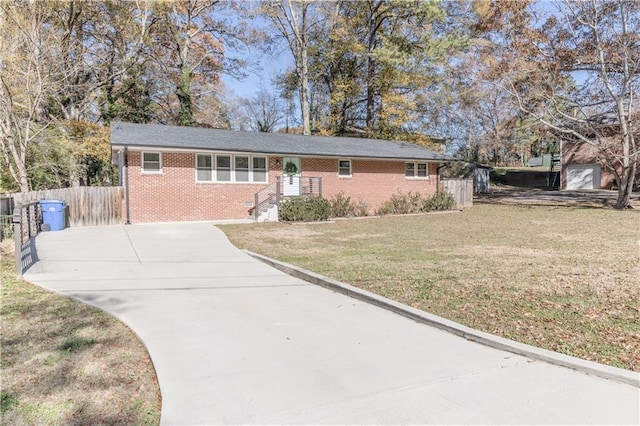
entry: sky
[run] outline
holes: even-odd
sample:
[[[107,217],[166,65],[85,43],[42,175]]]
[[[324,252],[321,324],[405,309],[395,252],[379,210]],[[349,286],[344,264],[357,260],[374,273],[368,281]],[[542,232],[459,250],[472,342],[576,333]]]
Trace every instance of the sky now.
[[[228,97],[239,97],[250,98],[259,91],[261,87],[267,89],[271,88],[274,77],[284,72],[289,68],[293,67],[293,62],[290,51],[283,41],[278,45],[271,45],[271,52],[265,52],[259,47],[249,47],[240,52],[234,52],[233,54],[239,56],[246,60],[254,60],[257,65],[253,70],[249,69],[245,70],[248,75],[245,79],[238,79],[225,74],[222,75],[222,80],[228,92]],[[252,24],[259,28],[268,29],[268,25],[262,18],[254,18]]]
[[[272,81],[275,76],[284,72],[292,64],[285,51],[275,58],[270,55],[262,55],[261,52],[253,52],[259,59],[259,70],[251,71],[247,71],[248,75],[246,78],[239,80],[233,77],[223,74],[222,79],[230,97],[239,97],[250,98],[263,87],[266,89],[272,88]]]

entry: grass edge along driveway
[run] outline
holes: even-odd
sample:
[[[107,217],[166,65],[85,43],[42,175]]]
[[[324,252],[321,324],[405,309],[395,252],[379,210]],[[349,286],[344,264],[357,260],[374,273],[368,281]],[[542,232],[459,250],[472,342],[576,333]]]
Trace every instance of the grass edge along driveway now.
[[[315,224],[295,224],[271,223],[219,226],[235,245],[330,277],[474,328],[528,344],[593,361],[634,371],[640,370],[640,211],[617,211],[605,208],[510,206],[512,205],[477,205],[460,213],[386,217]]]
[[[146,349],[139,339],[129,328],[114,317],[98,309],[66,297],[52,293],[15,277],[13,256],[4,249],[0,265],[1,295],[0,318],[1,327],[0,384],[0,424],[39,424],[56,425],[79,424],[121,424],[158,425],[160,420],[160,393],[154,369]]]

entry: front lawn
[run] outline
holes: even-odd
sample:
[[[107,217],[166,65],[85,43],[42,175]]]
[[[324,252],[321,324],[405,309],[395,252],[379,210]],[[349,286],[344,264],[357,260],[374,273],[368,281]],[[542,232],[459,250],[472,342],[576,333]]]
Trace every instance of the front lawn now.
[[[561,207],[529,207],[502,205],[477,205],[463,212],[350,220],[319,224],[290,224],[274,223],[220,226],[232,242],[240,247],[305,268],[480,330],[548,349],[618,367],[640,372],[640,211],[616,211],[608,209]]]
[[[160,395],[154,369],[145,347],[131,330],[109,314],[69,298],[52,293],[15,277],[15,268],[11,253],[4,251],[0,261],[0,292],[2,303],[0,310],[1,333],[0,340],[0,424],[13,425],[131,425],[158,425],[160,418]],[[12,246],[8,240],[0,249]]]

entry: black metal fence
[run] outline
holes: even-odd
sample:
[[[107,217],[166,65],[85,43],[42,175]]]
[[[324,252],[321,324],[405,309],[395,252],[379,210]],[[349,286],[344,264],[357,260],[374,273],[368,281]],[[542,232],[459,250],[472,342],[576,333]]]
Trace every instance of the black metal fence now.
[[[42,211],[39,201],[34,201],[17,204],[14,209],[14,213],[12,217],[13,227],[13,234],[15,246],[16,275],[21,276],[26,269],[27,269],[38,260],[35,248],[34,239],[41,230],[42,220]]]

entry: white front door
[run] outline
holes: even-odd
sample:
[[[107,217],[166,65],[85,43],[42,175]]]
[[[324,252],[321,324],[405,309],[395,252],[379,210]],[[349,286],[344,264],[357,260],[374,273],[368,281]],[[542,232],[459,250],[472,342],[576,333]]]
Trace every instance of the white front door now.
[[[299,196],[301,192],[300,187],[301,165],[300,157],[283,157],[283,196]]]

